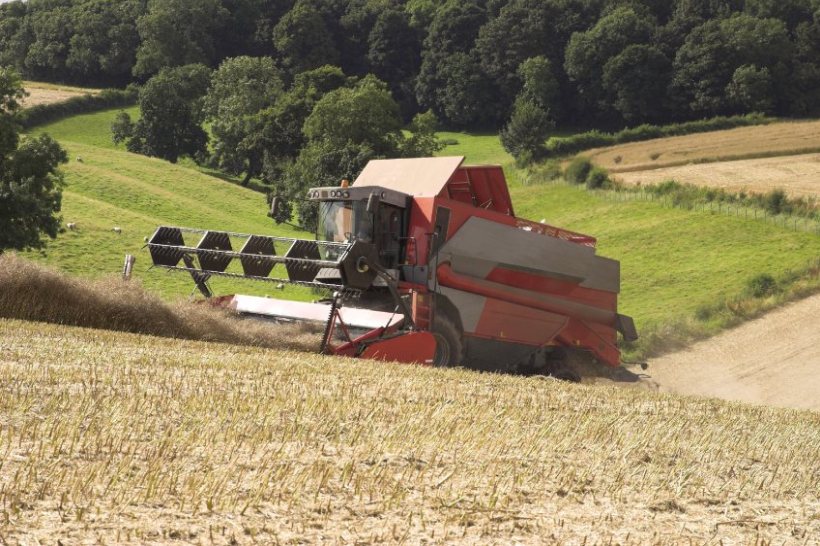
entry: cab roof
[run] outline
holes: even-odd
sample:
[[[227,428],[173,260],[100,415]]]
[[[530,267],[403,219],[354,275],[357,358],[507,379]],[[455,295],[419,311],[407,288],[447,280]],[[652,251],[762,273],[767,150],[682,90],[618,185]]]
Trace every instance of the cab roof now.
[[[464,156],[445,157],[371,160],[354,182],[352,186],[378,186],[397,191],[416,197],[435,197],[441,194],[443,190],[464,161]]]

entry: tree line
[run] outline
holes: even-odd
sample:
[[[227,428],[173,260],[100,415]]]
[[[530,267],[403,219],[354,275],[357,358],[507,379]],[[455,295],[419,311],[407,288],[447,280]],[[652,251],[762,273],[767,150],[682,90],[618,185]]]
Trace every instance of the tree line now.
[[[668,122],[753,111],[790,116],[815,115],[820,105],[820,0],[27,0],[0,4],[0,65],[13,66],[28,78],[73,83],[122,86],[133,81],[144,82],[167,67],[200,64],[213,68],[229,57],[271,57],[285,85],[292,86],[297,75],[329,64],[339,67],[346,76],[363,78],[370,73],[386,84],[407,122],[417,113],[430,110],[448,127],[499,128],[518,110],[539,108],[537,124],[551,123],[605,127]]]

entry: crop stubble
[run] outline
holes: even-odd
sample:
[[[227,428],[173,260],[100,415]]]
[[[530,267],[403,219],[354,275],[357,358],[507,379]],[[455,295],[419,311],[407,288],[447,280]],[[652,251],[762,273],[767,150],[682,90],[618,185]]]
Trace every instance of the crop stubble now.
[[[589,150],[583,154],[627,184],[642,184],[657,183],[672,179],[682,182],[721,188],[732,191],[749,191],[763,193],[775,188],[782,188],[794,196],[818,196],[820,190],[820,121],[793,121],[630,143]]]
[[[226,543],[520,542],[621,543],[734,540],[746,544],[762,538],[802,544],[815,542],[820,532],[820,414],[750,407],[704,399],[690,399],[635,390],[570,385],[552,381],[324,358],[299,353],[165,339],[14,321],[0,321],[0,542],[21,543],[60,538],[64,544],[86,541]]]

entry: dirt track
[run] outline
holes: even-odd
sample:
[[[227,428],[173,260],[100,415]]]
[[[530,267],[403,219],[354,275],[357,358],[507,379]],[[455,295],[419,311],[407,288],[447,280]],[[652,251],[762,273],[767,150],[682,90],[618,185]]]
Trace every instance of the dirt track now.
[[[820,314],[820,295],[789,305],[713,338],[696,344],[688,349],[650,361],[647,373],[661,386],[659,390],[783,407],[820,410],[820,327],[816,319]]]

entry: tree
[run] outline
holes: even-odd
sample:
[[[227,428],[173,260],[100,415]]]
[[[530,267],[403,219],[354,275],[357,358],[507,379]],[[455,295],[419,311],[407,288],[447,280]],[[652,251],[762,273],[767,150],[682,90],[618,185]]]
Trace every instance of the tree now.
[[[211,124],[214,152],[213,157],[219,167],[233,174],[246,173],[241,185],[247,185],[252,177],[261,175],[265,146],[263,132],[264,118],[259,115],[261,111],[272,106],[283,90],[282,79],[271,58],[236,57],[224,61],[212,75],[210,87],[204,102],[205,113]]]
[[[436,116],[447,124],[460,125],[472,125],[480,122],[475,118],[477,113],[470,108],[458,115],[453,105],[446,106],[442,100],[460,93],[457,89],[461,86],[450,71],[456,66],[467,67],[472,72],[468,75],[471,80],[477,78],[482,89],[486,87],[486,78],[482,76],[479,63],[473,62],[468,55],[472,50],[480,27],[486,22],[487,12],[479,0],[449,0],[437,9],[428,34],[423,43],[422,61],[416,83],[416,97],[420,106],[426,109],[432,109]],[[450,118],[450,112],[458,116],[458,122]],[[457,60],[451,59],[455,54],[460,54]],[[448,86],[452,92],[441,90]]]
[[[278,97],[274,105],[259,113],[262,129],[264,151],[263,170],[265,179],[272,183],[280,177],[283,169],[282,165],[295,158],[307,142],[302,130],[306,120],[313,110],[316,103],[328,92],[350,85],[351,82],[338,67],[325,66],[297,75],[293,84],[289,90]]]
[[[369,45],[369,36],[381,11],[392,8],[381,0],[347,0],[346,9],[339,22],[341,32],[338,46],[340,53],[339,64],[346,74],[357,76],[365,76],[369,70],[368,57]]]
[[[325,141],[341,149],[348,143],[367,146],[377,155],[396,155],[401,137],[402,122],[398,106],[390,94],[385,84],[372,76],[367,76],[351,88],[342,88],[329,92],[319,100],[305,122],[303,132],[310,141]]]
[[[432,109],[437,116],[453,127],[484,127],[494,124],[498,118],[498,108],[494,101],[492,85],[488,78],[482,71],[480,61],[473,55],[459,52],[442,59],[438,65],[440,83],[435,90]]]
[[[753,65],[744,65],[736,69],[726,90],[729,101],[741,112],[753,112],[770,113],[773,108],[773,88],[771,76],[768,68],[760,68]]]
[[[30,28],[26,21],[26,4],[20,1],[8,3],[0,3],[0,67],[5,66],[14,67],[18,72],[24,69],[24,63],[28,48],[33,38]]]
[[[491,78],[499,93],[499,114],[505,118],[521,86],[518,70],[522,62],[531,57],[541,56],[547,59],[563,60],[564,49],[572,32],[585,28],[593,22],[597,13],[590,8],[592,3],[573,0],[512,0],[504,5],[497,16],[481,27],[475,44],[476,56],[480,60],[484,72]]]
[[[115,116],[115,118],[111,125],[112,137],[113,142],[118,145],[122,143],[127,143],[130,138],[134,136],[134,132],[135,128],[133,123],[129,114],[125,112],[118,112]]]
[[[678,51],[674,63],[673,92],[685,100],[690,111],[698,115],[715,115],[733,112],[733,105],[726,94],[727,87],[731,82],[736,70],[743,65],[752,65],[762,68],[768,68],[773,84],[770,99],[777,105],[787,96],[788,66],[793,50],[785,24],[777,19],[758,19],[745,14],[737,14],[727,19],[711,20],[694,29]]]
[[[214,38],[230,15],[219,0],[149,0],[147,13],[140,18],[137,23],[141,40],[133,72],[137,77],[147,77],[157,73],[163,68],[194,64],[202,64],[212,66],[217,60],[217,44]]]
[[[349,141],[340,146],[328,140],[317,140],[308,143],[301,151],[297,159],[286,168],[277,185],[277,192],[290,199],[301,197],[310,186],[338,186],[342,179],[354,180],[370,160],[377,157],[374,151],[364,143],[355,144]],[[297,200],[296,207],[300,226],[309,231],[315,231],[317,212],[315,202]]]
[[[409,117],[417,107],[414,90],[414,80],[420,66],[420,42],[417,34],[410,24],[410,16],[404,11],[397,8],[387,8],[378,15],[368,37],[369,50],[367,56],[372,73],[381,80],[387,82],[394,97],[399,104],[405,117]]]
[[[400,155],[407,158],[432,156],[436,152],[444,148],[444,143],[436,136],[436,132],[438,121],[432,111],[417,114],[407,128],[410,134],[400,142]]]
[[[505,149],[521,164],[525,164],[543,157],[545,149],[545,142],[550,131],[554,126],[547,112],[540,105],[529,99],[523,98],[516,101],[510,121],[500,133],[501,142]]]
[[[655,25],[651,19],[629,7],[620,7],[603,17],[588,31],[573,34],[566,49],[564,67],[570,79],[576,83],[579,94],[586,106],[605,112],[608,106],[602,84],[604,67],[609,60],[618,55],[630,44],[649,44]]]
[[[551,61],[543,56],[537,56],[525,60],[519,66],[517,72],[522,82],[521,90],[518,97],[534,103],[543,109],[550,110],[557,106],[560,89],[560,85],[554,74]]]
[[[788,29],[794,29],[800,23],[811,19],[816,5],[812,0],[745,0],[743,8],[745,12],[753,16],[761,19],[770,18],[776,18],[786,23]]]
[[[204,154],[208,138],[201,125],[204,120],[203,105],[203,98],[207,91],[210,79],[210,69],[201,65],[190,65],[181,67],[163,69],[146,83],[140,91],[139,103],[142,116],[133,126],[133,134],[127,139],[127,147],[130,151],[164,159],[174,163],[182,156],[198,157]],[[121,126],[127,126],[127,120],[118,117],[117,123]]]
[[[69,49],[69,44],[73,31],[73,22],[69,6],[60,6],[47,11],[42,9],[29,14],[28,21],[34,40],[28,47],[25,62],[26,74],[34,78],[49,81],[58,81],[68,77],[66,65]]]
[[[436,121],[432,114],[418,115],[410,126],[411,136],[406,138],[402,133],[402,124],[398,106],[391,96],[384,83],[370,75],[350,86],[341,87],[324,94],[305,121],[303,131],[307,141],[296,159],[285,167],[281,176],[277,180],[278,191],[290,198],[301,196],[308,187],[319,185],[337,185],[342,178],[354,179],[371,158],[428,155],[441,148],[434,134]],[[296,207],[301,224],[307,229],[315,229],[315,207],[309,203],[299,202]]]
[[[145,4],[139,0],[88,0],[75,5],[71,12],[74,28],[69,44],[69,50],[66,62],[72,80],[87,84],[91,83],[125,85],[130,81],[131,71],[136,59],[136,51],[139,45],[139,35],[135,21],[145,13]]]
[[[656,48],[649,45],[629,45],[620,53],[612,58],[604,65],[602,83],[607,99],[626,121],[637,123],[662,119],[667,102],[666,95],[671,76],[671,61]]]
[[[808,115],[817,113],[820,109],[820,9],[818,9],[813,16],[811,21],[806,21],[799,24],[795,31],[795,51],[791,73],[788,78],[790,83],[787,93],[790,113],[794,115]]]
[[[278,22],[273,31],[273,37],[274,45],[284,65],[292,74],[296,74],[329,64],[336,64],[338,60],[338,53],[329,30],[321,14],[311,4],[309,0],[299,0],[293,8]]]
[[[19,128],[14,118],[20,107],[20,101],[24,95],[19,74],[8,69],[0,69],[0,253],[7,249],[25,250],[42,248],[44,244],[43,235],[53,238],[57,236],[61,220],[58,214],[61,208],[63,178],[57,167],[67,161],[67,155],[57,142],[46,134],[20,141]]]

